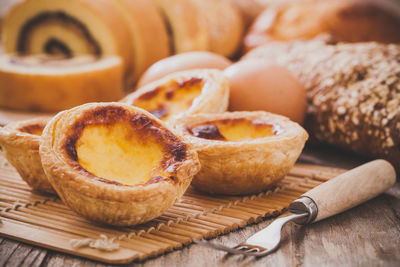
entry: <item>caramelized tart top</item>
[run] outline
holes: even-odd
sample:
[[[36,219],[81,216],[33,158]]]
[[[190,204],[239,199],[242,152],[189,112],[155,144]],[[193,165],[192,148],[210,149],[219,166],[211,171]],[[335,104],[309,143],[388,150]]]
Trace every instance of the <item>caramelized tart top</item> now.
[[[200,96],[203,85],[204,87],[204,82],[202,78],[191,77],[193,78],[178,80],[172,80],[166,84],[157,86],[152,90],[145,92],[134,100],[132,104],[148,111],[161,120],[168,120],[173,115],[186,111],[191,106],[194,99]]]
[[[44,129],[46,125],[45,123],[41,123],[36,121],[26,121],[28,122],[22,125],[18,128],[18,131],[34,135],[41,136]]]
[[[12,122],[7,125],[3,128],[9,132],[11,131],[17,135],[32,139],[37,139],[41,136],[44,129],[50,118],[46,117],[39,117],[31,119],[23,120]]]
[[[64,141],[64,149],[72,165],[93,178],[106,183],[129,186],[152,183],[163,181],[177,182],[176,173],[177,166],[186,159],[186,145],[153,117],[143,112],[131,112],[118,105],[104,105],[91,109],[85,110],[79,118],[75,119],[67,131]]]
[[[257,138],[262,138],[271,136],[278,135],[281,131],[280,127],[276,124],[267,122],[263,120],[258,119],[236,118],[227,118],[225,119],[213,120],[193,125],[187,127],[187,131],[192,135],[196,137],[201,138],[212,140],[225,141],[240,141],[249,140]]]
[[[228,106],[229,92],[229,82],[221,70],[214,69],[194,69],[196,70],[179,71],[168,75],[156,81],[149,83],[130,94],[120,101],[121,102],[144,109],[168,124],[178,117],[186,115],[202,113],[218,113],[225,112]]]

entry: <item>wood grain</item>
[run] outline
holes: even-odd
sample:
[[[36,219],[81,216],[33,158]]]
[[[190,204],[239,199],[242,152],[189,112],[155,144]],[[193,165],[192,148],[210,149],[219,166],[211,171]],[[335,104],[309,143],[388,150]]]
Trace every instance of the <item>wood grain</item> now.
[[[362,165],[338,176],[312,189],[303,195],[312,199],[317,204],[318,210],[317,216],[313,222],[316,222],[339,213],[356,206],[382,193],[393,185],[396,180],[396,174],[393,166],[388,162],[384,160],[375,160]]]

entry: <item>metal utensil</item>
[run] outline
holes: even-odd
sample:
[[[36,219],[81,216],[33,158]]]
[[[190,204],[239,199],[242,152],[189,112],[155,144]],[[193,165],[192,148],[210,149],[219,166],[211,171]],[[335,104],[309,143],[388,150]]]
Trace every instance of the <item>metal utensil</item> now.
[[[285,214],[274,221],[267,227],[253,235],[244,242],[234,247],[229,247],[221,244],[213,243],[203,240],[195,240],[196,243],[235,254],[239,254],[257,256],[265,256],[275,251],[279,246],[281,239],[281,229],[288,222],[293,221],[299,224],[308,224],[313,223],[342,212],[375,197],[393,185],[396,180],[396,174],[392,165],[388,162],[384,160],[374,160],[342,174],[312,189],[291,203],[289,207],[289,217]]]

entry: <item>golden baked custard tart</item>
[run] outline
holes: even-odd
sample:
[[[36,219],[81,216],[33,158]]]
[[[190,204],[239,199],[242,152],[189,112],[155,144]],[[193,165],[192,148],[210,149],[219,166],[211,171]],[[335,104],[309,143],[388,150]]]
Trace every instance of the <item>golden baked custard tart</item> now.
[[[226,111],[228,103],[229,91],[229,86],[228,81],[221,71],[212,69],[206,69],[204,70],[194,70],[173,73],[159,80],[146,85],[124,98],[122,102],[142,108],[148,111],[158,118],[164,121],[168,121],[174,116],[185,114],[192,114],[204,112],[213,113],[217,113]]]
[[[229,112],[218,114],[202,114],[190,115],[177,118],[174,122],[177,133],[183,136],[197,150],[202,169],[194,178],[192,184],[195,188],[206,193],[235,195],[257,193],[263,191],[284,177],[293,166],[303,148],[308,135],[306,131],[299,125],[282,116],[261,111],[254,112]]]
[[[39,118],[15,122],[7,124],[5,127],[0,128],[0,145],[6,158],[15,168],[23,180],[36,191],[55,194],[55,192],[43,171],[39,154],[40,137],[49,119],[44,117]]]
[[[129,105],[118,103],[90,103],[57,114],[46,127],[41,138],[40,153],[44,170],[53,186],[65,204],[78,213],[94,221],[120,226],[134,225],[148,221],[160,215],[182,196],[200,167],[197,155],[193,148],[171,132],[161,121],[146,111]]]

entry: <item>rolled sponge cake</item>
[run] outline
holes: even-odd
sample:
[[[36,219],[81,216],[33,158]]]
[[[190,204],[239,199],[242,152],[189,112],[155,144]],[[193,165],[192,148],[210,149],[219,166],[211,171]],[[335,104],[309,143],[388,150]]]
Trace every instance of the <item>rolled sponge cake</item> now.
[[[171,52],[170,41],[170,37],[168,33],[167,25],[164,23],[164,19],[155,4],[149,0],[109,0],[117,9],[120,15],[124,20],[128,28],[130,40],[132,69],[127,82],[129,86],[132,86],[143,72],[154,63],[159,60],[169,56]]]
[[[32,111],[44,111],[48,112],[57,111],[65,109],[88,102],[111,101],[116,101],[123,96],[123,69],[120,57],[112,56],[99,58],[91,56],[79,56],[68,59],[45,55],[20,56],[10,55],[0,55],[0,106],[7,108]]]
[[[22,55],[41,54],[46,54],[61,55],[66,57],[70,57],[82,54],[93,55],[99,57],[106,55],[116,55],[121,57],[125,69],[128,73],[132,67],[132,63],[129,30],[117,9],[110,1],[104,0],[98,0],[94,1],[86,0],[25,0],[14,6],[6,16],[2,28],[2,40],[4,52],[12,54],[18,53]]]

